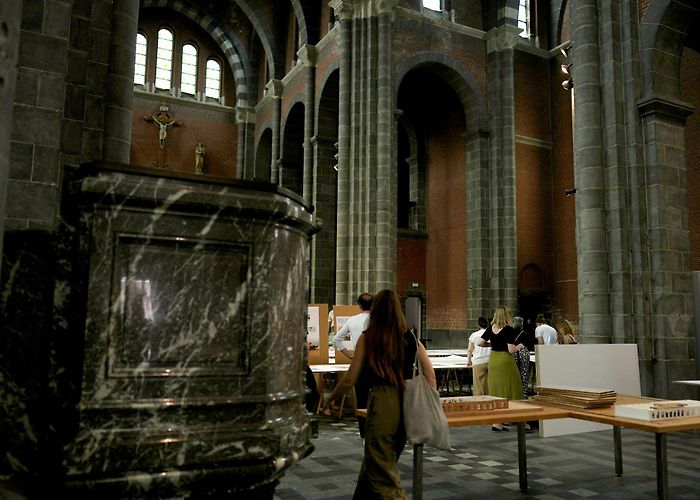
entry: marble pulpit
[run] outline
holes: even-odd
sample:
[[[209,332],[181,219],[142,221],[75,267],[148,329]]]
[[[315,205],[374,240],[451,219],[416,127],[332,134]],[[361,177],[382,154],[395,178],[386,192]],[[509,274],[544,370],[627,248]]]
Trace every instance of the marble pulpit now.
[[[309,238],[320,226],[311,211],[297,195],[271,184],[166,174],[124,165],[83,165],[64,194],[66,233],[63,245],[68,270],[65,275],[74,321],[72,349],[81,351],[73,368],[75,384],[74,432],[64,445],[64,485],[70,498],[270,497],[285,469],[311,452],[309,420],[303,408],[305,326],[309,268]]]

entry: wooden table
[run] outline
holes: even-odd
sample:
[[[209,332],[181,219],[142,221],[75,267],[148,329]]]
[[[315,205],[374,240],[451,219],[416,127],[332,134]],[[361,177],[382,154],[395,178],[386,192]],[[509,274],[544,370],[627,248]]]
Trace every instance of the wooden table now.
[[[666,441],[667,433],[700,428],[700,416],[664,419],[657,421],[649,421],[615,416],[615,407],[609,407],[600,409],[572,410],[570,416],[578,419],[613,425],[613,430],[615,457],[615,471],[618,476],[622,476],[621,428],[626,427],[655,433],[657,482],[657,497],[664,500],[669,498],[668,491],[668,479]],[[635,396],[622,395],[618,394],[616,404],[632,404],[659,401],[658,399]]]
[[[446,413],[449,427],[461,427],[481,425],[490,425],[496,422],[506,422],[517,423],[519,482],[521,491],[527,492],[527,481],[526,434],[525,421],[565,418],[570,416],[571,411],[567,409],[537,405],[521,401],[509,401],[509,408],[468,413]],[[418,500],[422,499],[423,451],[423,444],[414,444],[413,469],[412,481],[413,485],[413,499]],[[359,409],[355,412],[360,416],[366,416],[366,409]]]
[[[666,442],[666,435],[671,432],[700,429],[700,416],[667,419],[658,421],[648,421],[615,416],[614,406],[596,409],[576,409],[541,403],[530,403],[523,401],[510,401],[508,409],[486,411],[467,414],[447,414],[449,427],[459,427],[479,425],[489,425],[495,422],[512,422],[517,424],[519,480],[521,492],[527,491],[527,467],[525,421],[563,418],[573,418],[607,424],[613,426],[615,473],[620,477],[623,471],[622,462],[621,428],[626,427],[654,433],[656,445],[657,497],[664,500],[669,499]],[[422,499],[423,445],[417,443],[414,447],[413,468],[413,499]],[[617,394],[617,404],[631,404],[658,401],[658,399]],[[366,417],[366,410],[359,409],[356,413]]]

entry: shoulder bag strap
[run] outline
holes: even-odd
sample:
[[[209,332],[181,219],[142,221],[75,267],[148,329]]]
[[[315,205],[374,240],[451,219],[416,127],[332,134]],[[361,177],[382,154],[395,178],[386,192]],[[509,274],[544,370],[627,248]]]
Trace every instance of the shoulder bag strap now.
[[[417,374],[420,375],[421,373],[421,369],[418,357],[418,352],[419,348],[418,344],[418,340],[415,334],[411,330],[411,334],[413,335],[416,342],[416,352],[413,365],[413,369],[412,378],[415,378]]]

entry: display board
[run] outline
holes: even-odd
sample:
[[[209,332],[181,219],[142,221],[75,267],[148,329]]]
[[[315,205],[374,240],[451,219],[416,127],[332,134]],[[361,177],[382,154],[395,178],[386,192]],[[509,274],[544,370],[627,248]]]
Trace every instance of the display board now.
[[[634,344],[577,344],[573,345],[536,345],[536,373],[537,385],[541,385],[589,388],[602,390],[611,389],[618,393],[636,396],[641,395],[641,390],[638,357],[638,346]],[[540,421],[540,436],[545,437],[609,429],[608,425],[572,419],[558,419],[554,420]]]
[[[346,321],[351,317],[359,314],[361,310],[358,305],[333,305],[334,319],[334,334],[337,334],[339,330],[343,327]],[[336,350],[335,355],[335,363],[349,363],[351,362],[350,358],[344,355],[343,353]],[[346,341],[346,345],[349,350],[354,350],[354,347],[350,341]]]
[[[328,354],[328,305],[324,304],[309,304],[307,307],[307,329],[308,333],[307,340],[310,344],[308,355],[309,359],[309,364],[327,364],[329,359]]]

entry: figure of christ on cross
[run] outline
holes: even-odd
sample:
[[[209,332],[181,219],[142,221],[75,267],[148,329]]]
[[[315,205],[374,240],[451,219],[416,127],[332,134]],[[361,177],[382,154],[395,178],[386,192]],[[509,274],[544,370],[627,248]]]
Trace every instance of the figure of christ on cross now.
[[[175,120],[169,112],[167,105],[161,105],[158,112],[150,116],[143,117],[145,120],[153,123],[158,129],[158,137],[160,150],[159,159],[157,166],[159,168],[168,168],[165,151],[167,144],[167,132],[170,127],[180,126],[182,124]]]

